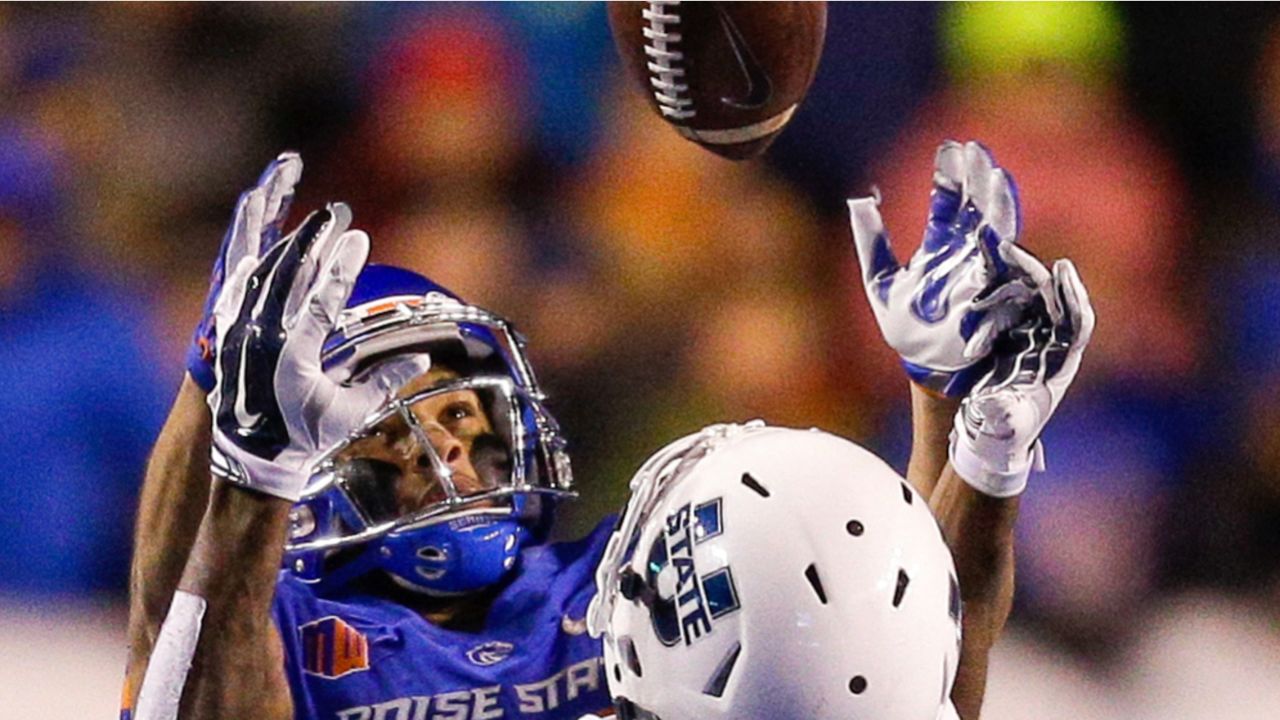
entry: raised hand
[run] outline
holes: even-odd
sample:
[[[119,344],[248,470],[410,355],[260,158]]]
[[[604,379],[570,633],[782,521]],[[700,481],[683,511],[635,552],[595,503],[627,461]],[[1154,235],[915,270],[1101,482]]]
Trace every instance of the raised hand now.
[[[294,232],[261,255],[245,253],[227,277],[213,312],[217,338],[216,385],[208,398],[214,414],[213,469],[216,474],[252,489],[296,501],[309,475],[309,465],[319,450],[338,441],[386,397],[385,388],[366,386],[344,388],[325,376],[320,365],[323,342],[333,327],[369,254],[369,237],[359,230],[348,230],[352,217],[346,205],[336,204],[310,215]]]
[[[1019,229],[1019,207],[1016,189],[1008,173],[995,164],[988,150],[979,144],[945,141],[936,152],[930,214],[921,244],[905,267],[895,256],[878,210],[878,196],[849,200],[851,223],[865,290],[885,340],[899,355],[910,378],[919,385],[949,397],[962,397],[990,367],[987,358],[998,335],[1018,323],[1048,273],[1029,253],[1019,252],[1015,244]]]
[[[982,378],[963,401],[957,415],[949,453],[953,468],[964,480],[986,494],[996,497],[1010,497],[1023,491],[1031,468],[1043,465],[1043,452],[1038,438],[1078,372],[1084,350],[1090,341],[1096,320],[1086,289],[1071,261],[1064,259],[1055,262],[1050,280],[1032,317],[999,341],[993,354],[994,368]]]
[[[270,163],[260,176],[256,185],[239,196],[231,224],[225,234],[210,277],[210,286],[204,305],[202,316],[196,327],[186,355],[188,373],[205,392],[212,391],[215,381],[214,365],[217,340],[212,313],[229,274],[246,257],[260,257],[277,243],[304,166],[299,154],[285,151]]]

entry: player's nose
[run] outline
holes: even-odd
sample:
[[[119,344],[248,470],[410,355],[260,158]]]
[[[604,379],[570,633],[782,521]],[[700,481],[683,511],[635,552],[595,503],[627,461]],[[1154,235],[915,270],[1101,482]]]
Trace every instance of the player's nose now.
[[[443,427],[436,426],[429,429],[428,433],[431,444],[437,455],[446,465],[453,467],[465,457],[465,447],[460,439]]]

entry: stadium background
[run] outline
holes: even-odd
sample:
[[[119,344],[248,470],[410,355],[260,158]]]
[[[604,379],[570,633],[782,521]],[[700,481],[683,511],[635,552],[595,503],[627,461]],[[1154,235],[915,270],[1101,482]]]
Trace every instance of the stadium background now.
[[[631,469],[664,441],[714,420],[765,419],[837,430],[904,464],[908,425],[905,380],[878,336],[856,276],[843,198],[880,185],[888,227],[910,248],[923,224],[932,149],[944,137],[983,139],[1019,180],[1025,205],[1024,243],[1045,257],[1072,256],[1093,293],[1101,322],[1083,371],[1047,437],[1049,472],[1031,480],[1019,532],[1020,587],[1014,622],[996,652],[985,719],[1275,718],[1280,698],[1280,264],[1280,13],[1265,5],[832,5],[825,55],[809,99],[763,163],[729,164],[681,140],[647,111],[619,75],[601,5],[0,5],[0,656],[0,715],[55,718],[111,716],[122,670],[125,586],[132,515],[146,453],[182,376],[182,353],[205,292],[207,273],[236,196],[279,149],[299,148],[307,163],[298,211],[343,198],[374,237],[374,257],[419,268],[473,300],[512,316],[532,339],[532,354],[575,449],[582,500],[563,517],[569,535],[621,503]]]

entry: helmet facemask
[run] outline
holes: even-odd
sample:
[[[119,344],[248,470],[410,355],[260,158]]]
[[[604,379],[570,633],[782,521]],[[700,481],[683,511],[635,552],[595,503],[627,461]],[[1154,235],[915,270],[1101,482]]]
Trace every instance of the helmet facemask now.
[[[342,441],[315,458],[312,478],[293,513],[285,562],[304,580],[339,583],[381,567],[399,584],[420,592],[443,595],[471,592],[498,582],[512,569],[521,546],[541,533],[548,520],[545,499],[571,495],[568,462],[555,423],[541,405],[542,397],[523,354],[523,343],[502,319],[452,299],[430,295],[383,303],[340,326],[326,351],[326,370],[348,383],[377,382],[388,390],[388,400]]]

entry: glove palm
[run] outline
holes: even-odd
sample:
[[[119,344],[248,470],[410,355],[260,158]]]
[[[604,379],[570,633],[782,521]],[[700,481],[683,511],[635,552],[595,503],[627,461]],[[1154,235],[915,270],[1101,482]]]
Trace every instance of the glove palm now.
[[[898,353],[911,380],[938,393],[955,397],[963,395],[988,368],[985,360],[997,335],[1016,324],[1035,297],[1035,277],[1049,274],[1029,254],[1016,252],[1015,242],[1019,228],[1019,205],[1013,179],[994,163],[989,153],[980,144],[946,141],[937,152],[929,218],[921,245],[905,267],[897,263],[877,207],[878,197],[849,201],[852,228],[867,295],[885,340]],[[1023,267],[1028,260],[1034,267]]]

